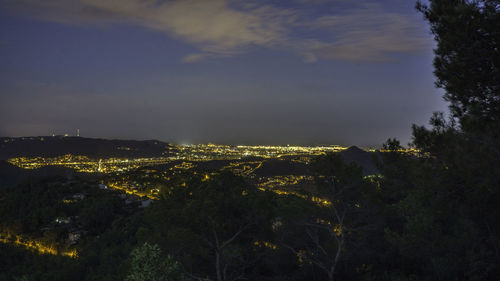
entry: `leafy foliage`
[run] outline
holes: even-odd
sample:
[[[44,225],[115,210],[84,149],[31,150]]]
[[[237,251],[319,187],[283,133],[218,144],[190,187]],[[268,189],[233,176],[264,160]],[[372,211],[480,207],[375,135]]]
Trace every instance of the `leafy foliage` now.
[[[499,123],[500,97],[499,88],[500,82],[498,45],[500,22],[500,3],[496,1],[470,1],[434,0],[428,6],[421,4],[416,5],[429,22],[438,44],[434,63],[437,80],[436,85],[446,90],[445,99],[450,101],[451,120],[446,121],[442,113],[435,113],[430,121],[431,129],[413,125],[413,144],[424,154],[418,159],[406,159],[397,155],[385,163],[383,189],[390,190],[400,189],[398,197],[393,199],[392,215],[396,224],[389,225],[386,230],[386,238],[399,253],[401,263],[395,271],[401,276],[423,280],[492,280],[500,273],[499,237],[500,230],[495,222],[500,214],[500,183]]]
[[[151,245],[146,242],[141,246],[134,249],[131,253],[131,267],[129,275],[124,279],[127,281],[180,281],[187,280],[183,275],[180,264],[170,256],[167,256],[162,262],[161,251],[157,244]]]
[[[150,231],[151,235],[140,235],[149,237],[152,241],[180,258],[188,271],[204,276],[208,275],[219,280],[227,280],[246,275],[254,266],[260,255],[253,249],[255,241],[264,240],[271,235],[271,226],[273,207],[273,195],[269,193],[260,191],[246,183],[242,179],[227,172],[223,172],[206,180],[195,177],[182,181],[178,181],[178,185],[166,186],[162,192],[163,198],[151,206],[146,215],[150,230],[142,230],[146,233]]]
[[[418,2],[417,7],[429,22],[431,26],[431,30],[437,43],[434,62],[435,74],[437,78],[436,85],[446,90],[445,99],[450,101],[450,109],[453,116],[460,119],[462,125],[472,130],[500,121],[500,100],[499,96],[500,86],[499,80],[500,74],[500,52],[498,48],[500,41],[500,35],[498,31],[500,27],[500,9],[498,0],[435,0],[430,2],[430,7]]]

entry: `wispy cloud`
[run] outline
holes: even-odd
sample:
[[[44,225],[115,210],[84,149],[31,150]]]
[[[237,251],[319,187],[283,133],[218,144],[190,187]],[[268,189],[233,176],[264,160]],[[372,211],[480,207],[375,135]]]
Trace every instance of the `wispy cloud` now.
[[[412,18],[407,15],[383,11],[378,5],[366,4],[360,8],[335,15],[324,16],[304,25],[312,30],[323,30],[327,32],[324,40],[311,38],[302,42],[300,48],[306,55],[311,62],[317,59],[336,59],[354,61],[386,61],[391,60],[394,53],[414,53],[429,45],[430,39],[421,26],[416,24],[416,18]]]
[[[419,50],[428,45],[428,39],[415,21],[402,14],[387,12],[377,5],[364,5],[341,10],[343,13],[323,15],[315,18],[298,10],[271,5],[273,1],[206,0],[20,0],[4,0],[7,6],[22,13],[50,21],[75,24],[104,24],[129,23],[164,32],[170,36],[189,43],[198,48],[199,52],[183,57],[183,62],[196,62],[209,57],[230,56],[251,50],[252,47],[278,48],[287,51],[296,52],[303,56],[305,61],[312,62],[321,59],[356,61],[388,61],[394,53],[411,53]],[[307,36],[309,30],[311,34],[322,33],[316,36]],[[328,1],[319,1],[323,4]]]
[[[123,0],[117,1],[84,0],[87,4],[97,9],[117,14],[133,22],[146,27],[166,32],[173,36],[193,44],[206,53],[216,55],[231,55],[251,46],[271,46],[284,39],[283,35],[286,30],[278,15],[286,13],[269,6],[261,6],[243,10],[238,10],[230,7],[226,1],[222,0],[203,1],[195,0],[171,1],[159,3],[154,1]]]
[[[186,56],[183,58],[183,62],[190,63],[192,63],[200,61],[206,58],[207,56],[207,54],[201,53],[193,53],[195,54],[190,54]]]

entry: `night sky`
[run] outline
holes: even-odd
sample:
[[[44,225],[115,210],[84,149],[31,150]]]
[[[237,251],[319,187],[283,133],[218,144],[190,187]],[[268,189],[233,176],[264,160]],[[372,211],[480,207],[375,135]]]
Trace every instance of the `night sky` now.
[[[147,0],[0,0],[0,136],[29,136],[74,133],[78,127],[82,136],[129,139],[156,139],[178,143],[287,144],[331,144],[379,146],[389,137],[398,137],[404,145],[410,140],[412,123],[426,124],[433,111],[446,111],[440,90],[434,88],[432,61],[434,44],[426,23],[414,7],[413,1],[286,0],[282,1],[206,0],[157,1]]]

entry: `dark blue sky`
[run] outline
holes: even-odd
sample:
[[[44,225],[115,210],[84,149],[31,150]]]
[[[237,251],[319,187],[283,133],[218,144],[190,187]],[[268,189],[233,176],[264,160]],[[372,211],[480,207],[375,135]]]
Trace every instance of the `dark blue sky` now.
[[[414,10],[412,1],[389,0],[385,1],[309,0],[282,1],[204,0],[163,1],[133,0],[0,0],[0,135],[12,136],[74,133],[78,127],[83,136],[94,137],[147,139],[152,138],[180,143],[208,142],[246,144],[334,144],[378,146],[389,137],[397,137],[404,143],[409,142],[411,123],[425,124],[433,111],[446,109],[439,90],[434,88],[432,70],[432,38],[422,17]]]

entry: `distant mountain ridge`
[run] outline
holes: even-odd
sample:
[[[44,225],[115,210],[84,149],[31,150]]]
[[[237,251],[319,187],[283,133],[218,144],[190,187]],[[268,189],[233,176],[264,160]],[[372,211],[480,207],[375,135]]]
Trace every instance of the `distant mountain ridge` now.
[[[168,143],[155,140],[145,140],[141,141],[133,140],[98,139],[70,136],[39,136],[37,137],[20,137],[16,138],[8,137],[4,137],[0,138],[0,160],[4,160],[15,157],[52,157],[61,156],[66,154],[83,155],[94,158],[121,157],[158,157],[166,154],[170,146]]]

